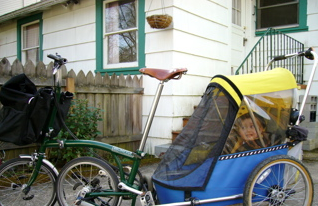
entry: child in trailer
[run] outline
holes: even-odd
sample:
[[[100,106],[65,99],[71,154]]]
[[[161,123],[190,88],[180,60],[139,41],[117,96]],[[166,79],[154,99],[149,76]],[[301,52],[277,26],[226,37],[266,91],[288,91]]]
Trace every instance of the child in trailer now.
[[[237,118],[230,134],[230,136],[227,141],[223,150],[222,154],[228,154],[258,149],[271,146],[276,145],[280,143],[278,138],[273,139],[270,134],[266,132],[266,123],[265,119],[258,114],[254,113],[255,121],[257,125],[257,128],[254,124],[252,118],[248,112],[246,112]],[[260,138],[258,134],[257,130],[258,127]]]

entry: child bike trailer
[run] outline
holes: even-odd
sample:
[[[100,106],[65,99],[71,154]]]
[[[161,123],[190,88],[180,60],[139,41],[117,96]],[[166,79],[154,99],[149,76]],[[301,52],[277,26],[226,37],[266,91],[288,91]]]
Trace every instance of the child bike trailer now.
[[[244,202],[244,205],[249,205],[253,202],[264,203],[258,205],[280,205],[289,201],[294,202],[290,205],[311,205],[312,192],[312,182],[308,172],[299,161],[288,155],[291,140],[287,137],[286,132],[292,123],[290,120],[291,114],[294,114],[296,83],[294,76],[287,69],[277,68],[272,70],[258,73],[232,76],[226,76],[218,75],[212,78],[198,106],[195,110],[189,121],[165,154],[152,178],[155,186],[160,204],[190,201],[194,203],[198,200],[205,205],[230,205]],[[290,175],[286,176],[287,171]]]

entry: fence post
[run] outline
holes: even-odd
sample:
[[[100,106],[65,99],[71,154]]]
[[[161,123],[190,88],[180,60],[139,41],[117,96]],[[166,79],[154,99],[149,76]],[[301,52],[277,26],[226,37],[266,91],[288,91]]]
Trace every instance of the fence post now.
[[[72,93],[75,93],[75,83],[74,78],[69,78],[69,76],[66,80],[66,91],[68,91]]]

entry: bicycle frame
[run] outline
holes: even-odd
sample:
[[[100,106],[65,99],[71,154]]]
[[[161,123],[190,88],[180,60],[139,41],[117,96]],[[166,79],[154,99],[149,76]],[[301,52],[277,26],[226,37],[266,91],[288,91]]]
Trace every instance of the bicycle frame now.
[[[119,171],[120,181],[120,186],[124,189],[130,192],[121,192],[107,193],[107,195],[112,195],[121,196],[126,195],[133,197],[133,202],[137,201],[135,196],[143,194],[138,187],[133,184],[138,171],[139,166],[142,159],[146,154],[143,150],[148,136],[152,121],[154,117],[155,113],[164,85],[164,81],[160,81],[148,119],[147,123],[144,130],[141,142],[139,149],[135,152],[129,151],[106,143],[90,140],[51,140],[49,137],[49,133],[53,130],[53,126],[57,112],[56,106],[54,106],[50,115],[50,119],[47,126],[43,128],[47,128],[45,132],[46,134],[44,140],[40,147],[38,152],[34,154],[36,160],[36,166],[34,172],[31,177],[27,185],[23,191],[27,193],[29,188],[33,183],[37,177],[40,168],[42,164],[45,159],[45,152],[47,148],[61,148],[59,149],[70,147],[85,147],[99,149],[110,152],[117,165]],[[124,157],[132,161],[131,171],[128,177],[128,180],[125,179],[124,169],[119,157]],[[59,82],[58,81],[54,91],[56,95],[56,100],[59,101],[61,94],[60,95],[61,89]],[[58,71],[53,73],[58,74],[61,64],[55,60],[53,71]],[[90,196],[103,196],[99,193],[91,193]],[[65,64],[64,60],[62,63]]]

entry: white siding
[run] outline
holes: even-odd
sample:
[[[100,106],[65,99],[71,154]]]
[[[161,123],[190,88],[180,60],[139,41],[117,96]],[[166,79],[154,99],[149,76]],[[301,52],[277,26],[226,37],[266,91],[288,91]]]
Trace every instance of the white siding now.
[[[45,56],[51,52],[52,54],[58,53],[64,57],[68,58],[69,62],[67,68],[72,69],[76,72],[83,70],[85,73],[96,70],[95,55],[96,51],[95,40],[95,1],[89,0],[82,0],[80,4],[75,5],[71,4],[67,9],[59,4],[52,7],[48,10],[43,11],[43,60],[46,64],[52,61]],[[16,21],[10,21],[0,25],[0,60],[4,57],[8,58],[11,63],[17,58],[17,32]],[[15,6],[18,10],[18,4],[22,1],[12,1],[12,6],[10,3],[10,8]],[[25,3],[32,3],[29,1]]]
[[[0,0],[0,16],[4,14],[8,13],[12,11],[14,11],[23,7],[23,1],[21,0]]]
[[[0,16],[22,8],[30,5],[42,1],[40,0],[0,0]]]
[[[23,2],[23,6],[27,6],[41,1],[42,0],[22,0]]]
[[[16,58],[17,56],[17,40],[16,38],[17,34],[17,30],[15,24],[6,24],[8,25],[4,25],[0,26],[0,60],[4,57],[5,57],[10,61],[11,65]]]
[[[290,36],[294,38],[303,43],[304,43],[305,49],[309,49],[307,48],[312,47],[317,51],[318,51],[318,25],[317,21],[318,17],[318,1],[316,0],[308,0],[307,5],[307,24],[309,28],[309,31],[305,32],[292,33],[288,34]],[[306,58],[305,63],[304,80],[308,82],[309,77],[311,72],[313,61],[307,60]],[[315,75],[313,82],[312,87],[310,91],[310,95],[313,95],[318,96],[318,72],[316,72]]]
[[[147,144],[147,148],[148,152],[153,153],[155,145],[171,142],[171,130],[180,130],[182,127],[182,116],[190,116],[193,112],[194,106],[198,104],[202,95],[212,76],[218,73],[225,74],[230,74],[230,33],[229,26],[231,8],[229,6],[230,1],[211,1],[201,0],[193,1],[173,0],[165,0],[165,12],[173,16],[173,22],[171,26],[164,30],[155,30],[146,25],[146,66],[169,69],[174,68],[186,67],[188,71],[187,75],[180,80],[176,81],[172,80],[166,84],[157,111],[156,116],[149,134],[150,138]],[[143,107],[144,123],[148,114],[158,80],[148,77],[144,77],[145,92],[145,97],[143,103]],[[148,15],[161,13],[160,2],[153,1]],[[150,0],[147,0],[145,9],[149,9]]]
[[[95,55],[96,51],[95,40],[95,8],[94,1],[86,0],[82,0],[80,4],[76,5],[71,5],[67,8],[64,8],[60,5],[53,6],[54,8],[43,14],[43,42],[44,62],[47,63],[51,60],[46,58],[46,55],[50,53],[58,53],[68,59],[67,69],[73,69],[76,73],[82,70],[86,73],[96,70]]]

